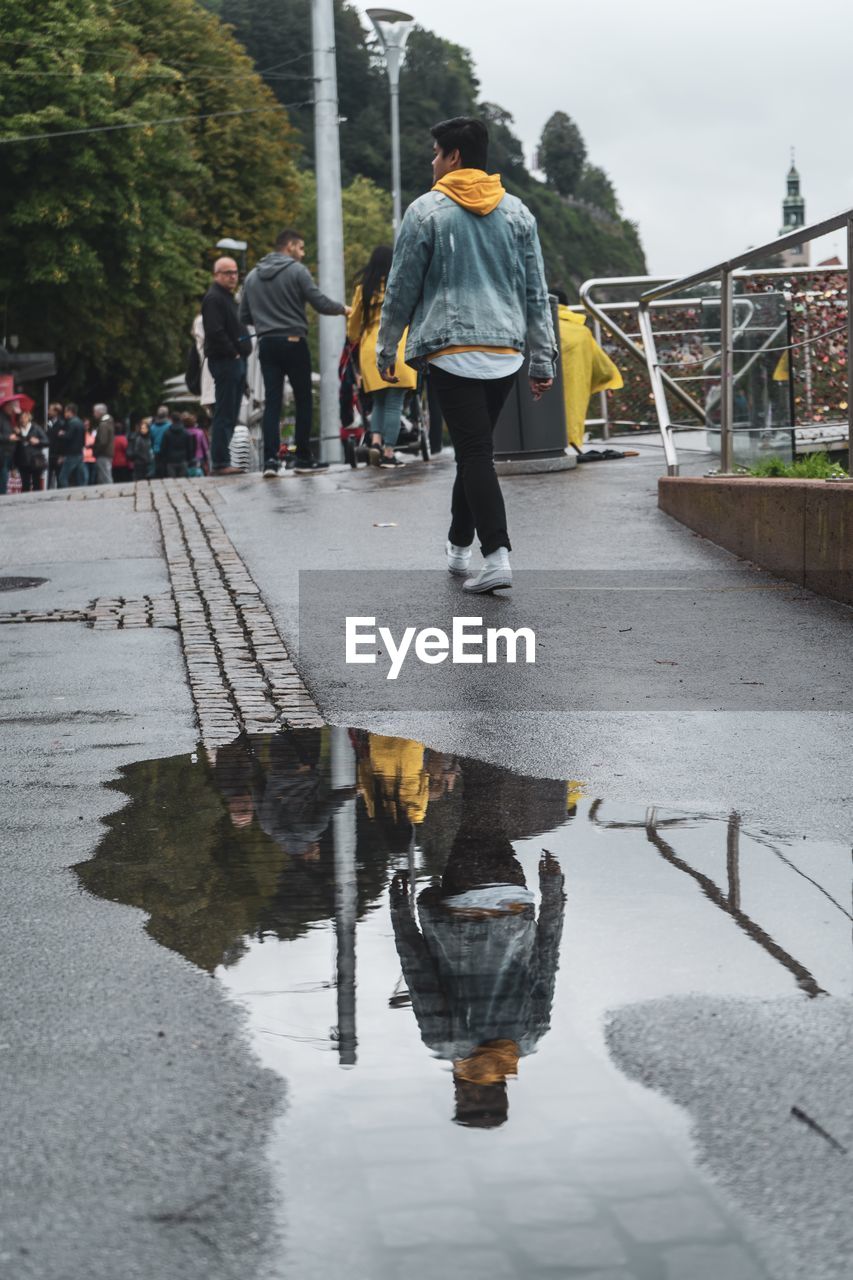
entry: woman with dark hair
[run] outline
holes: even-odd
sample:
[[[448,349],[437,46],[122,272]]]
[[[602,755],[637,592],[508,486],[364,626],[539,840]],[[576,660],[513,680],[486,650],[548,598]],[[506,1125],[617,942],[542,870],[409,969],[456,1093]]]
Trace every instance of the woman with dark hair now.
[[[20,414],[18,425],[20,440],[18,447],[18,468],[22,485],[22,492],[39,491],[44,487],[42,478],[47,466],[47,458],[45,452],[48,442],[47,434],[33,419],[31,413],[25,411]]]
[[[397,381],[392,387],[380,376],[376,359],[377,338],[386,282],[391,266],[393,251],[390,246],[382,245],[375,249],[354,292],[347,330],[348,341],[358,343],[362,388],[372,396],[371,421],[371,449],[380,467],[389,469],[404,465],[395,457],[394,450],[400,431],[402,407],[406,391],[417,388],[417,372],[402,360],[407,333],[400,340],[396,365]]]

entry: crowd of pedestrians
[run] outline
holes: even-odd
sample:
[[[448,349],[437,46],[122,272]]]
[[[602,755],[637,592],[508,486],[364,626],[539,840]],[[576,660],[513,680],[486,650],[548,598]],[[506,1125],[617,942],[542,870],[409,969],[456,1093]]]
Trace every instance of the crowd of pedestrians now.
[[[151,417],[114,418],[104,402],[94,405],[90,416],[83,416],[74,402],[50,404],[46,425],[35,421],[24,396],[13,396],[0,404],[0,494],[118,483],[168,477],[199,477],[210,473],[210,448],[207,418],[161,405]]]

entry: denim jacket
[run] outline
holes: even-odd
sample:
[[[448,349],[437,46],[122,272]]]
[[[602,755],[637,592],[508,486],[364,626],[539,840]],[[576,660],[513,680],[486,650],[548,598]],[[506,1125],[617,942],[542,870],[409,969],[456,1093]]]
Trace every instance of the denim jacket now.
[[[407,324],[410,328],[404,355],[407,363],[424,367],[429,356],[449,346],[478,345],[526,349],[530,357],[529,376],[542,379],[554,377],[557,351],[535,218],[521,200],[507,193],[492,212],[484,216],[467,211],[442,192],[430,191],[410,204],[403,219],[386,288],[377,347],[377,363],[382,371],[396,361],[398,343]]]

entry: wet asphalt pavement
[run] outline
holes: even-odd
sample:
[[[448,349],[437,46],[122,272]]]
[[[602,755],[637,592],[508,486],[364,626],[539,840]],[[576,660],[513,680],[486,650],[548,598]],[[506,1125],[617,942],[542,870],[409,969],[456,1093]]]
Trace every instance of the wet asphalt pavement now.
[[[593,1277],[602,1280],[840,1280],[850,1274],[851,1082],[849,611],[779,584],[674,525],[653,508],[656,467],[639,460],[560,476],[506,481],[519,576],[512,600],[485,600],[471,610],[497,625],[534,625],[542,647],[536,669],[414,669],[389,693],[382,667],[341,670],[330,627],[351,598],[391,624],[446,625],[459,606],[439,564],[450,470],[442,462],[392,477],[363,473],[223,485],[218,514],[289,643],[301,638],[298,666],[332,728],[252,738],[209,752],[199,745],[175,631],[93,631],[76,622],[4,626],[4,827],[6,1000],[3,1047],[7,1128],[0,1213],[0,1274],[17,1278],[160,1277]],[[2,574],[45,577],[43,586],[0,595],[0,609],[80,607],[96,595],[160,595],[168,589],[153,515],[98,503],[3,503]],[[326,581],[311,577],[299,612],[298,569],[336,571]]]

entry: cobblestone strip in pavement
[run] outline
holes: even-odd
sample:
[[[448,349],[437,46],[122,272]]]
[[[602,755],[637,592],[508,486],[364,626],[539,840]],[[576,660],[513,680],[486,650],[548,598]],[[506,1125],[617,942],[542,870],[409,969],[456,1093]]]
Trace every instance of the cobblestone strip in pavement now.
[[[174,480],[148,486],[159,519],[191,687],[204,744],[217,747],[233,740],[240,732],[269,733],[282,724],[292,727],[314,727],[324,722],[300,678],[258,589],[209,503],[204,488],[197,483]]]
[[[130,629],[144,627],[164,627],[177,630],[177,619],[171,594],[155,596],[145,596],[139,599],[97,597],[86,609],[22,610],[0,614],[0,625],[9,624],[55,622],[84,622],[97,629]]]

